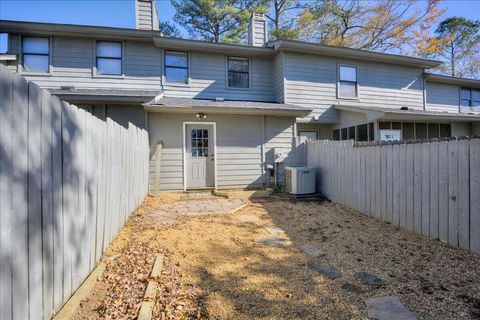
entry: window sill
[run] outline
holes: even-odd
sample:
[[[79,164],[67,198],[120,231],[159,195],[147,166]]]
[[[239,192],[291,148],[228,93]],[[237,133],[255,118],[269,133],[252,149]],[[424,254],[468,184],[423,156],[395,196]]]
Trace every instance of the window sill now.
[[[360,99],[359,98],[355,98],[341,97],[337,97],[337,99],[339,102],[344,101],[356,102],[360,102]]]
[[[36,76],[51,77],[53,76],[52,72],[44,73],[46,72],[36,72],[22,71],[18,73],[20,74],[18,75],[27,76]]]
[[[124,79],[127,77],[124,75],[107,75],[97,74],[93,74],[93,78],[108,79]]]
[[[182,83],[168,82],[164,82],[164,86],[173,87],[179,87],[186,88],[190,88],[190,84],[188,83]]]
[[[237,87],[232,87],[226,86],[225,88],[228,90],[243,91],[250,91],[253,89],[250,86],[245,88]]]

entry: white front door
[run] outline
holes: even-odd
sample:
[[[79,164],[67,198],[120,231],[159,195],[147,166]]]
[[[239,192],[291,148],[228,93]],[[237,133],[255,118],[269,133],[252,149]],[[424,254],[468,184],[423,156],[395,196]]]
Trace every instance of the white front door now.
[[[186,127],[186,162],[187,188],[191,189],[200,188],[214,188],[214,152],[215,138],[213,134],[213,125],[195,124],[188,124]]]

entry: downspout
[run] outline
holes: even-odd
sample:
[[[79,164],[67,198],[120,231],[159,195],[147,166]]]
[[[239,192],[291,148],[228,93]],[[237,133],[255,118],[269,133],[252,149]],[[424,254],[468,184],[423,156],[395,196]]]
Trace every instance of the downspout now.
[[[426,83],[425,70],[424,68],[422,76],[423,82],[423,110],[426,111],[426,105],[427,103],[426,98],[427,100],[426,91]]]

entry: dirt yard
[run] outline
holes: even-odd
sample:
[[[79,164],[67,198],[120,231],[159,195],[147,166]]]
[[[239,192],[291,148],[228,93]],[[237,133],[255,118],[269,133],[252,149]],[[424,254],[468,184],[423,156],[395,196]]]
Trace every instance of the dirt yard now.
[[[156,319],[365,319],[365,298],[395,295],[420,319],[480,319],[480,256],[433,241],[377,220],[369,218],[342,206],[324,201],[295,203],[284,197],[276,197],[253,203],[231,215],[216,215],[181,218],[171,226],[163,225],[150,214],[168,203],[176,202],[175,196],[164,196],[160,198],[149,198],[130,220],[102,258],[107,262],[107,270],[97,283],[90,297],[83,301],[76,319],[119,318],[136,318],[155,254],[165,253],[165,264],[153,314]],[[272,232],[272,226],[285,231],[282,237],[289,239],[279,248],[258,242],[266,237],[277,237]],[[330,266],[341,272],[340,276],[332,280],[318,273],[313,266]],[[325,255],[313,257],[299,249],[307,243],[323,251]],[[375,284],[364,284],[356,276],[356,272],[366,272],[377,277]]]

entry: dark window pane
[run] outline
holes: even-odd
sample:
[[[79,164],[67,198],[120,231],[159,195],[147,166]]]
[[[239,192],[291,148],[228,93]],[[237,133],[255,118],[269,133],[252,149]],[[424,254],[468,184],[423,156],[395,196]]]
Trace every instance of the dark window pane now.
[[[45,54],[49,54],[49,39],[47,38],[31,37],[24,37],[23,40],[23,47],[22,49],[24,54],[27,53]]]
[[[348,139],[351,140],[349,139],[355,140],[355,127],[349,127],[348,130]]]
[[[425,123],[416,123],[415,126],[416,135],[416,139],[425,139],[428,137],[427,134],[427,124]]]
[[[172,82],[183,83],[187,83],[188,79],[188,73],[187,69],[171,68],[167,67],[166,69],[165,67],[165,76],[167,81]]]
[[[340,75],[339,76],[339,80],[342,81],[348,81],[355,82],[357,81],[357,77],[356,72],[357,72],[355,67],[341,66],[339,68]]]
[[[97,61],[97,72],[98,74],[109,75],[121,75],[122,73],[122,60],[120,59],[98,58]]]
[[[401,122],[393,122],[391,123],[392,129],[398,130],[401,130],[402,126]]]
[[[379,122],[379,129],[391,129],[391,123],[389,122]]]
[[[349,98],[353,98],[357,97],[356,89],[356,85],[355,83],[347,82],[340,82],[339,85],[339,96],[342,97]]]
[[[373,141],[375,140],[374,123],[369,123],[369,141]]]
[[[229,87],[242,88],[248,88],[249,86],[249,75],[248,73],[230,72],[228,74],[228,85]]]
[[[451,135],[450,128],[450,124],[440,124],[440,137],[450,137]]]
[[[366,124],[362,124],[364,125],[360,125],[357,127],[358,133],[358,141],[368,141],[368,125]]]
[[[101,42],[97,42],[97,57],[123,58],[122,57],[122,44],[119,42],[113,42],[99,41]]]
[[[403,130],[402,132],[403,140],[411,140],[415,139],[414,128],[414,123],[403,123]]]
[[[439,138],[439,124],[428,124],[428,138]]]
[[[341,140],[347,140],[348,136],[347,134],[348,128],[342,128],[341,131]]]
[[[24,71],[37,72],[48,72],[49,68],[49,59],[48,55],[29,55],[25,54],[23,57],[24,61],[23,62],[23,67]]]
[[[228,60],[228,70],[230,71],[245,72],[249,72],[249,63],[248,58],[241,58],[233,57],[229,57]]]
[[[192,138],[196,138],[197,134],[197,132],[195,129],[191,131],[191,136]]]
[[[338,130],[333,130],[333,140],[338,141],[340,140],[340,130],[336,129]]]
[[[165,55],[165,64],[166,66],[175,67],[180,67],[187,68],[188,66],[188,57],[187,53],[175,52],[166,52]]]

